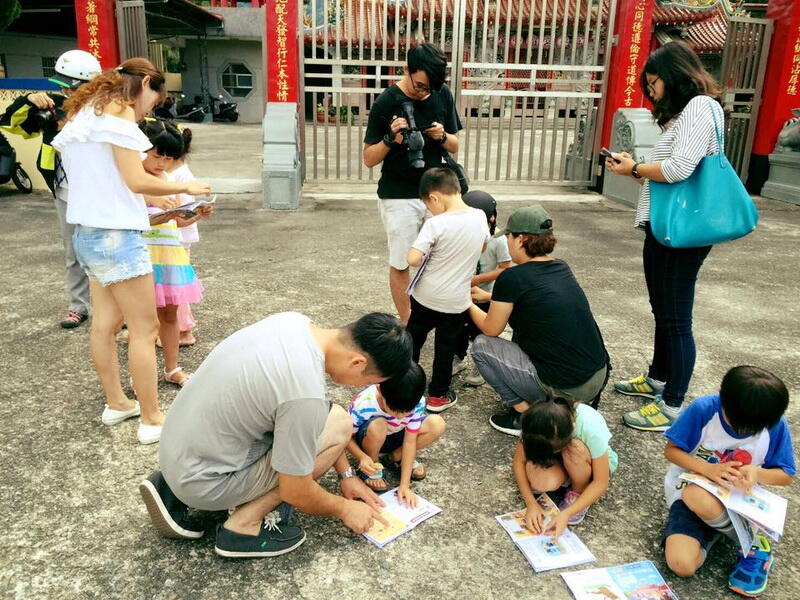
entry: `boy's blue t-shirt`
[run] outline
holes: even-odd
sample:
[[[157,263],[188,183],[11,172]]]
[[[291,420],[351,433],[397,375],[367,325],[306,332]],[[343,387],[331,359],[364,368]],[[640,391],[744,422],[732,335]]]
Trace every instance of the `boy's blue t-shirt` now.
[[[772,428],[763,430],[753,435],[738,435],[724,419],[719,393],[697,399],[685,409],[675,423],[663,435],[676,446],[695,457],[711,463],[722,463],[732,461],[761,466],[765,468],[779,468],[791,476],[796,474],[791,435],[786,419],[782,417]],[[689,484],[679,478],[685,470],[672,463],[665,477],[665,493],[668,506],[681,497],[682,488]]]

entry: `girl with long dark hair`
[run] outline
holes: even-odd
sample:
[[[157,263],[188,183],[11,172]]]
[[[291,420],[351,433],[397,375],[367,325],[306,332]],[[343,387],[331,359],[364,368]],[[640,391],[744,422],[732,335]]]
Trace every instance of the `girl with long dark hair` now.
[[[614,153],[605,166],[614,173],[634,178],[641,186],[635,225],[644,230],[643,264],[649,298],[655,320],[655,335],[652,359],[648,372],[631,380],[615,382],[617,392],[653,399],[651,403],[624,416],[625,425],[647,431],[664,431],[670,427],[679,414],[694,368],[696,351],[692,328],[692,313],[697,275],[712,246],[678,249],[664,246],[655,239],[650,228],[650,181],[673,183],[688,179],[704,157],[720,152],[715,129],[723,130],[724,116],[719,100],[720,88],[691,49],[683,42],[671,42],[655,51],[649,58],[640,77],[640,85],[644,94],[653,105],[652,115],[663,132],[653,150],[649,163],[638,163],[627,153]]]

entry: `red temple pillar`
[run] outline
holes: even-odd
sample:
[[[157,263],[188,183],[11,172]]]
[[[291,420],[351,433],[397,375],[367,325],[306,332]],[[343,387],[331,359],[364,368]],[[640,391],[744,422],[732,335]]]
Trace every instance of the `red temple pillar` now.
[[[615,27],[616,43],[612,49],[610,60],[606,61],[608,72],[601,144],[606,147],[610,142],[613,117],[618,108],[643,108],[645,100],[639,86],[639,76],[650,53],[653,15],[655,0],[618,0]]]
[[[265,68],[266,102],[286,102],[297,103],[299,99],[298,89],[299,85],[298,58],[298,16],[299,4],[298,0],[267,0],[265,4],[266,20]]]
[[[800,0],[770,0],[767,10],[767,18],[772,19],[774,26],[763,89],[761,105],[756,126],[747,186],[751,192],[759,192],[767,178],[769,170],[768,156],[773,150],[779,133],[785,121],[792,117],[791,109],[800,108]]]
[[[77,27],[78,45],[79,49],[92,53],[98,60],[104,69],[115,68],[119,63],[119,48],[117,28],[115,16],[115,0],[75,0],[75,10]]]

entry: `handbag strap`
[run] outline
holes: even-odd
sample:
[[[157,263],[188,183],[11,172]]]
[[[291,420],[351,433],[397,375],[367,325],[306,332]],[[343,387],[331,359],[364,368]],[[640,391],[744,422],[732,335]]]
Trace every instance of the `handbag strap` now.
[[[720,158],[720,163],[722,167],[722,158],[724,155],[724,132],[717,122],[716,106],[720,106],[717,102],[711,98],[707,96],[710,102],[712,103],[710,107],[712,118],[714,125],[716,138],[718,145],[718,155]]]

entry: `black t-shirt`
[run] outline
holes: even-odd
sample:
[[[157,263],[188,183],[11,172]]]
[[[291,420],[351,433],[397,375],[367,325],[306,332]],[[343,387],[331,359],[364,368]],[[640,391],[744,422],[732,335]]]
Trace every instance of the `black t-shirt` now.
[[[397,199],[418,198],[420,179],[425,170],[441,165],[443,159],[440,144],[436,141],[423,134],[425,142],[423,153],[425,164],[425,169],[414,169],[409,166],[406,145],[390,149],[382,164],[382,173],[378,185],[378,197],[386,199]],[[462,127],[451,91],[444,84],[438,92],[434,91],[423,101],[414,100],[414,116],[417,127],[422,130],[435,122],[441,123],[447,133],[456,134]],[[364,140],[364,144],[377,144],[389,132],[393,116],[403,117],[402,103],[410,100],[397,85],[393,85],[381,93],[373,104],[370,111]]]
[[[502,272],[494,284],[492,300],[514,303],[509,323],[513,330],[513,341],[519,345],[532,361],[542,382],[560,389],[576,387],[584,383],[608,362],[603,341],[584,293],[567,264],[560,259],[549,261],[534,261],[515,266]]]

